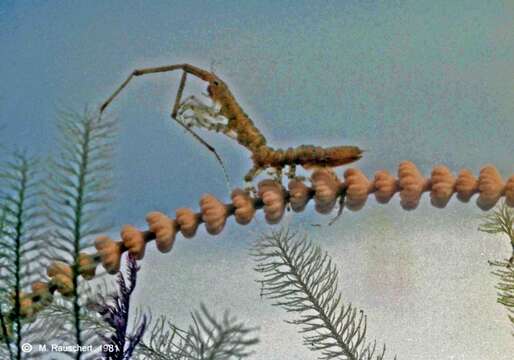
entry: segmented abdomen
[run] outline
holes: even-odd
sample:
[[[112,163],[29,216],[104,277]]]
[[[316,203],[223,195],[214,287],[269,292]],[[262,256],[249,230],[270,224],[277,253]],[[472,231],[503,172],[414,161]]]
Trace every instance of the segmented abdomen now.
[[[355,146],[339,146],[326,148],[310,145],[303,145],[295,148],[289,148],[285,150],[281,149],[276,150],[266,146],[262,146],[254,153],[253,158],[256,165],[263,167],[282,167],[293,164],[300,165],[305,168],[316,166],[329,167],[336,167],[356,161],[362,157],[362,150]]]
[[[225,97],[216,100],[222,104],[221,112],[228,120],[228,128],[236,133],[238,142],[253,153],[258,149],[266,144],[266,140],[264,136],[256,127],[253,122],[236,101],[232,95],[229,92]]]
[[[228,89],[222,97],[212,99],[216,102],[222,104],[221,110],[221,114],[228,119],[228,128],[236,133],[238,142],[252,152],[254,162],[257,167],[274,167],[281,168],[287,165],[300,165],[305,168],[316,166],[321,166],[334,167],[353,162],[361,158],[362,152],[357,146],[340,146],[324,148],[318,146],[308,145],[303,145],[296,148],[289,148],[285,150],[280,149],[276,150],[266,146],[266,139],[256,127],[248,116],[242,109]]]
[[[239,143],[248,149],[252,152],[254,152],[261,147],[266,145],[266,139],[255,126],[251,120],[246,115],[243,117],[237,116],[233,124],[234,125],[234,129],[237,133],[237,139]]]

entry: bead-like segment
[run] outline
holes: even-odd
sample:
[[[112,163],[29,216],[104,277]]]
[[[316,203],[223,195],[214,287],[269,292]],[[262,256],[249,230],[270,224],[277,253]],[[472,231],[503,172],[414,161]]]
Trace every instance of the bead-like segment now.
[[[45,305],[46,306],[52,303],[53,297],[48,288],[48,284],[44,282],[40,281],[35,281],[37,282],[32,283],[31,287],[32,291],[30,295],[32,302],[32,309],[34,314],[44,309]]]
[[[19,294],[20,310],[19,308],[21,318],[26,318],[30,317],[34,315],[34,306],[31,295],[21,292]]]
[[[488,165],[481,169],[479,177],[479,182],[478,189],[480,194],[477,200],[477,206],[481,209],[485,211],[490,209],[495,206],[495,205],[502,195],[504,184],[502,180],[501,176],[497,170],[494,166]]]
[[[145,252],[145,242],[144,238],[143,233],[133,226],[131,225],[124,225],[121,230],[120,233],[124,247],[128,250],[128,253],[133,256],[138,260],[143,259]]]
[[[110,238],[106,236],[98,236],[95,241],[95,246],[101,258],[102,265],[106,270],[109,274],[114,274],[118,272],[120,267],[121,251],[121,242],[116,242]]]
[[[73,294],[73,284],[72,279],[64,274],[58,274],[54,276],[53,276],[50,282],[56,286],[59,293],[65,297],[71,297]]]
[[[414,164],[409,161],[405,161],[400,164],[398,174],[399,179],[401,206],[406,210],[412,210],[417,207],[422,194],[427,188],[428,182],[422,175]]]
[[[367,200],[369,193],[373,191],[374,186],[360,170],[351,168],[346,170],[344,174],[346,187],[346,194],[345,205],[349,210],[354,211],[360,210],[365,204]]]
[[[163,253],[169,252],[172,248],[175,241],[177,230],[177,226],[175,221],[164,214],[160,212],[151,212],[146,216],[146,220],[149,226],[149,230],[155,234],[156,238],[156,246],[159,251]]]
[[[265,218],[268,224],[276,224],[280,221],[283,216],[285,209],[285,193],[284,189],[281,184],[273,180],[262,180],[258,185],[258,195],[263,200],[264,206]]]
[[[304,184],[303,182],[296,179],[289,180],[288,186],[290,197],[289,199],[292,210],[296,212],[300,212],[305,209],[306,205],[310,198],[310,193],[311,189]]]
[[[384,204],[388,203],[393,196],[398,190],[397,181],[395,177],[384,170],[380,170],[375,173],[374,181],[375,197],[378,202]]]
[[[314,195],[315,205],[316,211],[322,214],[330,213],[336,202],[341,186],[340,182],[333,171],[328,168],[318,168],[312,173],[311,180],[315,194]]]
[[[431,176],[431,191],[430,195],[431,199],[431,204],[435,207],[440,208],[444,208],[448,203],[455,190],[456,178],[452,174],[448,168],[444,166],[437,166],[433,168]]]
[[[52,302],[53,296],[49,290],[48,283],[41,281],[37,281],[31,284],[32,297],[36,311],[41,310],[44,306],[48,305]]]
[[[416,208],[422,192],[431,190],[431,203],[437,207],[445,207],[455,191],[459,200],[466,202],[476,193],[480,194],[477,203],[483,209],[490,209],[504,194],[507,206],[514,207],[514,176],[510,177],[504,185],[497,170],[491,166],[481,169],[479,180],[468,170],[462,170],[456,179],[447,168],[440,166],[434,168],[430,179],[424,179],[414,165],[407,161],[400,165],[398,180],[386,171],[377,171],[373,182],[369,182],[361,172],[352,168],[345,173],[346,183],[339,185],[346,190],[346,206],[355,209],[362,207],[368,194],[374,192],[378,202],[387,203],[396,192],[400,191],[402,206],[406,209]],[[267,223],[277,224],[283,216],[286,202],[290,202],[293,211],[302,211],[313,195],[318,191],[318,201],[326,201],[333,198],[333,193],[320,193],[320,184],[316,184],[317,189],[311,189],[302,182],[296,179],[289,182],[289,194],[284,190],[281,184],[271,180],[262,181],[258,186],[260,199],[254,199],[241,189],[236,189],[232,194],[232,208],[237,222],[244,225],[250,222],[255,213],[256,207],[263,205]],[[202,217],[207,226],[215,226],[215,222],[228,216],[228,207],[216,201],[218,206],[222,205],[227,213],[225,217],[214,217],[212,221],[207,214],[207,208],[203,208],[200,216],[189,209],[177,209],[177,221],[172,220],[160,213],[150,213],[147,217],[151,231],[144,235],[145,240],[151,240],[154,235],[161,252],[169,251],[179,228],[185,237],[193,237]],[[73,286],[71,278],[72,270],[70,266],[62,262],[53,262],[47,271],[51,279],[49,283],[39,282],[32,283],[32,293],[20,300],[22,316],[31,316],[42,309],[44,305],[51,303],[55,289],[65,296],[72,296]],[[99,259],[108,272],[113,274],[119,271],[121,252],[125,250],[121,242],[117,242],[105,236],[99,236],[94,243],[98,253],[94,255],[79,254],[80,274],[86,278],[94,277],[94,270],[89,274],[85,273],[88,266],[83,266]]]
[[[181,208],[176,210],[176,221],[179,227],[182,234],[185,238],[192,238],[196,233],[197,229],[199,225],[199,219],[196,215],[191,209],[187,208]]]
[[[232,203],[235,209],[234,212],[235,219],[238,224],[243,225],[250,223],[254,216],[256,211],[254,205],[254,200],[248,193],[241,189],[237,188],[231,194]]]
[[[89,280],[93,279],[95,275],[96,268],[96,264],[92,256],[86,253],[80,253],[78,259],[79,270],[80,274],[84,279]]]
[[[433,168],[431,179],[425,179],[412,162],[402,162],[399,167],[398,180],[385,171],[378,171],[372,183],[359,170],[351,169],[345,173],[346,182],[338,185],[346,190],[346,206],[353,210],[358,210],[363,206],[368,194],[374,192],[378,202],[385,203],[389,201],[396,191],[400,191],[401,204],[404,209],[414,209],[418,205],[422,192],[431,190],[431,203],[437,207],[445,207],[455,191],[460,201],[468,201],[473,194],[480,193],[478,204],[483,209],[491,208],[502,195],[506,195],[506,203],[510,206],[514,205],[514,175],[504,185],[498,172],[492,167],[486,167],[481,170],[480,179],[476,179],[469,170],[462,170],[456,179],[445,166],[440,166]],[[267,223],[274,224],[280,221],[285,209],[286,200],[290,202],[293,211],[302,211],[313,194],[317,201],[317,208],[327,213],[332,208],[340,190],[336,192],[333,184],[339,182],[327,176],[331,172],[318,170],[313,176],[314,189],[309,188],[301,181],[291,180],[289,184],[289,193],[286,193],[281,184],[267,179],[259,184],[259,195],[263,204]],[[196,214],[190,209],[177,209],[177,220],[174,224],[174,230],[171,231],[168,223],[168,234],[175,234],[178,227],[185,237],[193,237],[201,220],[205,222],[209,232],[215,234],[222,230],[218,226],[225,222],[228,215],[228,207],[216,200],[215,207],[223,211],[209,219],[207,208],[203,209],[201,214]],[[249,224],[255,213],[255,200],[239,188],[233,192],[233,212],[239,224]],[[112,263],[118,267],[119,257],[114,256]],[[101,257],[103,262],[108,262],[108,254]],[[158,237],[156,228],[151,230]],[[122,252],[119,243],[117,253]]]
[[[201,197],[200,204],[201,212],[202,216],[202,220],[205,224],[206,231],[212,235],[216,235],[220,233],[223,229],[228,215],[227,207],[221,202],[213,196],[209,194],[205,194]]]
[[[50,282],[56,285],[57,289],[63,296],[67,297],[72,295],[73,293],[72,268],[67,264],[59,261],[55,261],[48,267],[47,271],[47,275],[51,278]]]
[[[47,269],[47,275],[51,278],[59,274],[62,274],[70,278],[72,277],[72,271],[71,267],[67,264],[63,262],[59,261],[53,261]]]
[[[455,186],[455,189],[457,193],[457,197],[460,201],[464,202],[468,202],[473,195],[478,191],[478,181],[468,169],[464,169],[459,172]]]

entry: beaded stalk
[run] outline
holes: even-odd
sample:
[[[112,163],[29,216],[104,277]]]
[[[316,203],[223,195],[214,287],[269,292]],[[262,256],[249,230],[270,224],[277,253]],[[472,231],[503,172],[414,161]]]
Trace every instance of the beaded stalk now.
[[[209,194],[202,195],[200,202],[200,213],[187,208],[177,209],[174,220],[161,212],[151,212],[145,217],[150,229],[141,231],[130,225],[124,225],[121,230],[121,241],[116,241],[106,236],[99,236],[95,243],[97,254],[80,254],[80,275],[89,280],[94,278],[97,264],[101,263],[108,273],[114,274],[119,271],[121,254],[126,251],[139,260],[144,258],[146,244],[154,240],[159,251],[165,253],[171,250],[179,232],[186,238],[194,237],[200,224],[204,224],[207,232],[212,235],[217,235],[222,231],[229,216],[234,216],[237,223],[243,225],[249,224],[257,211],[263,209],[267,224],[278,224],[282,218],[288,205],[294,212],[302,212],[310,200],[314,200],[316,211],[323,214],[330,213],[338,201],[343,206],[352,211],[357,211],[363,208],[369,196],[373,193],[378,203],[385,204],[398,192],[401,206],[406,210],[416,209],[424,192],[430,192],[430,200],[433,207],[444,208],[454,193],[461,202],[468,202],[474,194],[479,194],[476,203],[479,208],[485,211],[494,207],[501,197],[505,197],[505,204],[510,207],[514,207],[514,174],[505,182],[496,168],[490,165],[483,167],[477,179],[469,170],[461,170],[456,177],[444,166],[434,167],[429,178],[424,177],[411,161],[403,161],[399,166],[397,178],[384,170],[376,172],[373,180],[369,180],[359,169],[351,168],[346,170],[343,179],[339,179],[330,168],[320,168],[314,171],[311,177],[311,187],[296,179],[290,180],[287,189],[279,182],[267,179],[260,182],[257,188],[257,195],[253,196],[241,189],[235,189],[231,195],[231,203],[225,204]],[[49,282],[37,282],[33,284],[33,293],[28,295],[24,306],[35,306],[42,299],[49,299],[56,290],[64,296],[72,294],[71,267],[63,262],[53,262],[48,269]]]

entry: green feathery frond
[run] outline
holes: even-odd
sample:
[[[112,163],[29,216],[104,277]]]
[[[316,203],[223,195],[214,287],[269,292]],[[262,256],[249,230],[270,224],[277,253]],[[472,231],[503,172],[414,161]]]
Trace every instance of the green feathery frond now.
[[[216,319],[202,303],[199,311],[195,311],[192,315],[192,323],[187,332],[178,328],[164,317],[160,317],[154,324],[152,329],[139,345],[136,351],[136,359],[179,360],[220,360],[243,359],[248,357],[252,354],[251,347],[258,343],[258,338],[252,334],[257,329],[248,327],[226,312],[221,320]]]
[[[483,222],[479,228],[480,231],[492,234],[502,234],[506,236],[512,247],[512,253],[509,260],[501,261],[490,261],[489,263],[494,269],[492,273],[499,278],[496,287],[498,291],[497,301],[506,307],[508,312],[508,316],[514,328],[514,210],[508,206],[504,201],[492,211],[485,216]]]
[[[132,324],[132,328],[138,328],[145,316],[148,324],[148,331],[136,348],[133,358],[138,359],[171,360],[220,360],[243,359],[251,354],[249,349],[258,342],[257,338],[250,334],[256,329],[247,327],[226,313],[220,321],[210,314],[204,305],[192,315],[192,323],[188,331],[181,330],[164,316],[159,317],[156,321],[152,321],[151,311],[138,310]],[[94,311],[82,312],[81,319],[84,328],[90,333],[97,332],[108,336],[114,330]],[[64,319],[73,316],[73,310],[68,306],[54,302],[45,309],[46,317],[51,317],[56,320],[61,327],[66,326]],[[54,338],[57,334],[54,325],[51,330],[55,332],[49,336]]]
[[[479,226],[479,231],[485,232],[491,234],[501,234],[506,235],[509,240],[512,247],[512,253],[509,262],[514,266],[514,210],[505,203],[503,200],[495,209],[484,216],[484,222]]]
[[[30,343],[54,344],[58,345],[67,344],[74,344],[76,335],[75,322],[75,314],[73,302],[54,294],[53,301],[44,307],[38,314],[38,319],[30,325],[34,332],[41,336],[35,336],[30,338]],[[80,302],[81,306],[80,317],[81,334],[83,341],[83,345],[92,345],[95,349],[102,344],[96,335],[99,333],[99,329],[103,330],[106,334],[110,331],[107,325],[99,327],[100,325],[104,325],[101,318],[94,309],[89,309],[88,304],[92,302],[91,299],[96,299],[101,290],[93,289],[88,282],[80,282],[79,287]],[[113,286],[104,283],[102,287],[106,289]],[[71,353],[66,355],[72,356]]]
[[[498,283],[496,287],[498,291],[498,295],[497,302],[505,306],[508,312],[508,316],[510,320],[514,331],[514,268],[512,267],[510,262],[504,261],[494,261],[489,263],[496,269],[492,273],[499,278]],[[514,337],[514,332],[512,334]]]
[[[178,352],[179,347],[175,348],[176,338],[169,332],[167,328],[175,328],[171,324],[165,317],[161,317],[154,325],[152,330],[147,337],[147,343],[141,341],[136,348],[136,352],[132,358],[143,359],[166,360],[170,359],[175,360],[182,360],[183,358],[174,357]],[[83,313],[81,319],[84,328],[89,334],[100,333],[109,336],[113,333],[113,328],[97,313],[93,306],[92,310]],[[58,325],[51,328],[52,329],[59,326],[66,326],[66,321],[62,321],[61,319],[73,318],[73,308],[54,302],[47,307],[44,311],[47,317],[52,317],[59,321]],[[140,310],[136,310],[136,314],[133,326],[136,328],[140,326],[144,313]],[[148,322],[151,323],[151,312],[145,310],[144,314],[148,316]],[[54,338],[59,333],[54,333],[49,337]],[[100,345],[100,341],[96,341],[95,348]],[[88,306],[96,304],[92,300]],[[177,333],[186,333],[177,329]]]
[[[105,207],[111,198],[112,190],[112,159],[116,126],[115,121],[101,117],[95,113],[86,112],[82,114],[70,112],[62,112],[58,121],[58,127],[60,131],[59,152],[52,160],[51,164],[48,185],[48,199],[47,203],[49,220],[53,226],[53,235],[61,246],[61,251],[56,251],[70,263],[74,262],[79,252],[92,246],[92,236],[105,232],[109,227],[102,218],[105,213]]]
[[[3,341],[2,340],[2,345],[6,347],[0,347],[0,354],[10,359],[14,358],[13,352],[11,346],[11,339],[8,320],[4,312],[8,310],[4,308],[4,303],[0,297],[0,337]],[[2,241],[4,235],[5,227],[5,220],[6,212],[3,208],[0,217],[0,241]],[[0,255],[4,250],[3,246],[0,246]]]
[[[11,345],[11,338],[9,330],[9,325],[1,307],[0,308],[0,319],[1,333],[0,337],[2,340],[2,347],[0,347],[0,354],[3,358],[14,359],[13,351]]]
[[[154,322],[150,309],[144,312],[148,317],[148,330],[146,335],[136,348],[135,359],[172,360],[186,360],[185,349],[186,340],[189,335],[186,331],[182,330],[176,326],[165,316],[160,316]],[[139,326],[144,311],[138,310],[136,314],[135,326]]]
[[[69,301],[61,299],[63,306],[72,306],[73,310],[72,322],[74,330],[73,344],[84,345],[85,340],[81,322],[85,310],[83,293],[79,276],[79,256],[82,251],[93,246],[93,237],[106,231],[109,227],[104,220],[105,208],[111,197],[112,169],[111,163],[117,124],[111,119],[103,118],[95,112],[84,111],[84,113],[62,112],[57,122],[60,133],[59,146],[59,153],[52,158],[47,185],[47,216],[49,224],[48,240],[52,245],[47,256],[53,260],[60,260],[72,265],[72,273],[73,293]],[[80,359],[81,353],[77,352],[76,358]]]
[[[21,153],[16,153],[0,168],[0,205],[1,209],[0,232],[0,317],[1,339],[0,345],[8,353],[10,359],[20,359],[22,354],[21,346],[23,338],[30,334],[24,326],[32,319],[33,306],[24,302],[24,293],[40,273],[42,269],[37,260],[38,254],[38,233],[42,226],[40,220],[41,214],[37,199],[40,194],[38,190],[39,179],[36,170],[36,160],[32,159]]]
[[[295,240],[296,234],[284,229],[261,237],[253,247],[252,254],[257,262],[256,271],[263,274],[262,285],[262,295],[274,300],[274,305],[282,307],[289,312],[299,313],[299,318],[288,322],[300,326],[304,339],[304,344],[313,351],[321,351],[319,359],[382,360],[385,355],[385,345],[381,351],[377,351],[375,342],[367,343],[366,338],[367,319],[365,315],[350,304],[345,305],[337,288],[338,272],[329,255],[306,239]]]
[[[192,316],[193,322],[188,331],[190,335],[186,337],[185,346],[187,353],[191,355],[185,359],[196,360],[219,360],[240,359],[245,358],[251,355],[249,348],[258,343],[258,338],[249,335],[257,329],[247,327],[236,319],[225,312],[221,321],[217,319],[209,313],[206,307],[202,304],[200,310],[195,312]]]

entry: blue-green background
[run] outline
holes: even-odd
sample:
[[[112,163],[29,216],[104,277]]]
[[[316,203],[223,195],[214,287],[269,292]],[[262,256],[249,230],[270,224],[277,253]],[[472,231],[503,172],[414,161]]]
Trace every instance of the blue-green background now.
[[[356,164],[370,176],[379,168],[395,172],[400,160],[413,160],[426,175],[434,165],[443,163],[455,171],[467,167],[477,174],[481,166],[493,162],[505,177],[514,174],[514,1],[208,1],[0,1],[0,139],[5,148],[25,148],[44,157],[54,147],[56,114],[60,107],[98,106],[133,68],[187,62],[215,71],[223,78],[272,145],[283,147],[305,143],[328,145],[355,144],[367,150],[363,159]],[[285,221],[301,228],[328,250],[341,270],[341,289],[345,299],[368,313],[369,335],[384,343],[402,359],[511,359],[514,347],[505,310],[495,302],[495,278],[489,274],[488,259],[508,257],[508,242],[476,232],[480,212],[472,202],[464,205],[455,200],[444,210],[433,209],[425,195],[418,210],[410,212],[403,211],[395,198],[390,205],[378,205],[372,198],[360,213],[347,212],[333,227],[312,227],[308,224],[329,221],[309,208],[304,214],[287,214]],[[176,207],[197,207],[200,195],[208,191],[226,200],[228,196],[221,170],[212,155],[169,119],[170,107],[178,85],[179,73],[137,78],[109,110],[120,122],[119,146],[116,158],[116,199],[108,216],[118,229],[125,222],[144,227],[144,214],[153,209],[173,214]],[[168,316],[184,327],[189,321],[189,312],[203,302],[219,314],[226,309],[260,328],[261,341],[255,359],[314,359],[314,354],[305,350],[295,329],[282,322],[286,314],[260,298],[247,247],[267,227],[260,216],[256,225],[241,227],[230,220],[223,234],[213,238],[201,230],[193,240],[178,239],[173,253],[164,255],[150,249],[143,263],[136,301]],[[234,187],[250,167],[249,153],[223,136],[202,133],[224,158]],[[204,88],[200,82],[191,81],[187,90],[198,95]]]

